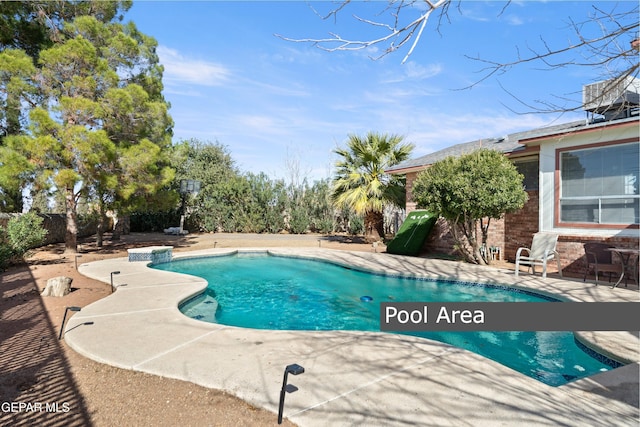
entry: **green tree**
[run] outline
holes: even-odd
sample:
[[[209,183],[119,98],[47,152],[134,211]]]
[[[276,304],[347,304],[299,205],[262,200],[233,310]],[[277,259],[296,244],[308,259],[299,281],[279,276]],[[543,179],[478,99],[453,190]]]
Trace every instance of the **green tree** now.
[[[346,149],[338,149],[334,152],[342,157],[336,164],[336,175],[333,180],[332,199],[337,207],[350,207],[356,214],[364,215],[365,229],[365,236],[367,240],[374,241],[380,240],[384,235],[383,218],[383,210],[385,205],[389,204],[400,206],[404,206],[405,194],[404,177],[385,173],[386,169],[408,159],[413,149],[413,144],[402,144],[403,136],[391,135],[369,132],[365,137],[350,134]]]
[[[249,220],[245,227],[245,230],[258,233],[267,232],[276,233],[284,229],[285,225],[283,215],[286,208],[287,195],[285,185],[283,180],[272,180],[264,173],[255,174],[249,173],[244,176],[249,185],[248,187],[247,202],[243,204],[241,208],[245,213],[245,218]]]
[[[325,233],[330,233],[334,231],[335,225],[335,217],[334,208],[331,202],[331,183],[329,179],[324,179],[313,183],[310,187],[307,187],[304,193],[302,202],[307,208],[311,230],[315,232]]]
[[[83,0],[70,1],[66,0],[51,0],[47,1],[6,1],[0,2],[0,50],[7,48],[19,49],[24,51],[36,61],[41,50],[51,47],[54,42],[59,42],[65,37],[64,24],[71,21],[77,16],[90,15],[102,22],[108,22],[122,19],[122,13],[126,12],[132,5],[132,0],[119,1]]]
[[[11,50],[23,52],[27,57],[31,59],[32,65],[38,66],[38,60],[41,51],[51,47],[69,36],[74,36],[65,32],[65,23],[71,22],[77,16],[90,15],[104,23],[117,19],[122,19],[122,13],[129,9],[133,3],[129,0],[120,1],[84,0],[76,1],[53,0],[45,2],[31,1],[27,2],[11,1],[0,2],[0,51]],[[26,92],[11,90],[2,92],[0,88],[0,143],[4,136],[19,134],[25,121],[20,119],[24,112],[20,97]]]
[[[301,182],[292,181],[289,186],[287,193],[288,199],[288,204],[286,216],[287,218],[288,231],[294,234],[305,234],[309,229],[311,222],[309,215],[310,206],[305,204],[309,197],[304,196],[309,194],[306,178]]]
[[[4,140],[7,135],[18,135],[21,131],[21,123],[26,120],[24,106],[34,105],[36,101],[35,89],[31,80],[36,73],[36,69],[30,57],[24,52],[20,50],[8,50],[0,52],[0,143],[0,152],[5,161],[5,166],[0,172],[0,209],[5,212],[16,211],[22,211],[21,183],[29,166],[13,152],[5,147]]]
[[[527,195],[523,187],[523,177],[503,154],[495,150],[482,149],[459,157],[450,157],[435,163],[418,175],[413,187],[413,197],[418,207],[426,209],[445,218],[449,224],[458,249],[469,263],[486,264],[488,259],[481,251],[482,244],[486,245],[490,219],[498,219],[505,214],[522,208],[527,199]]]
[[[235,230],[235,221],[230,220],[237,215],[238,204],[242,199],[239,194],[245,193],[246,182],[242,179],[228,148],[217,142],[213,143],[196,139],[190,139],[181,141],[175,145],[171,158],[171,164],[176,171],[174,186],[177,192],[181,180],[186,179],[200,180],[201,188],[199,193],[185,199],[185,209],[189,212],[191,224],[204,231]]]
[[[93,196],[103,214],[106,208],[122,208],[143,202],[173,180],[173,172],[167,165],[164,153],[170,145],[172,123],[167,111],[169,107],[160,94],[162,71],[155,53],[156,42],[140,33],[133,24],[104,23],[91,16],[81,16],[64,25],[65,39],[40,52],[34,75],[23,81],[38,90],[40,100],[29,112],[28,130],[20,135],[7,135],[0,159],[0,177],[6,177],[16,161],[24,167],[20,180],[38,189],[54,187],[64,194],[67,221],[66,250],[75,251],[77,247],[77,203],[81,196]],[[16,55],[14,50],[4,50],[0,56]]]

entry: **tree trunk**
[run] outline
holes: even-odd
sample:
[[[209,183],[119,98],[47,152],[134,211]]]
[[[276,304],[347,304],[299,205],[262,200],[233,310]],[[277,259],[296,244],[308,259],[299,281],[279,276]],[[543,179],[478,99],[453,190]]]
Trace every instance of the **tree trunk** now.
[[[482,244],[481,239],[478,238],[478,221],[474,220],[470,220],[467,229],[467,237],[473,250],[473,254],[476,264],[483,265],[488,265],[482,253],[481,248]]]
[[[103,202],[99,202],[98,212],[99,216],[96,233],[96,243],[97,247],[103,247],[104,235],[108,221],[108,218],[105,211]]]
[[[377,242],[383,239],[384,233],[384,218],[382,212],[372,211],[367,211],[364,218],[365,226],[365,241],[369,243]]]
[[[67,188],[65,191],[66,224],[65,243],[65,252],[77,253],[77,234],[78,234],[76,201],[74,195],[73,188]]]
[[[488,231],[491,219],[487,217],[486,224],[482,218],[479,223],[482,237],[482,245],[485,249],[484,254],[484,260],[486,265],[490,264],[491,260],[491,256],[489,252],[488,239]]]
[[[461,223],[453,221],[448,221],[454,240],[456,247],[466,261],[474,264],[487,265],[487,264],[481,253],[479,240],[477,238],[476,227],[477,225],[475,221],[471,221],[467,223]]]

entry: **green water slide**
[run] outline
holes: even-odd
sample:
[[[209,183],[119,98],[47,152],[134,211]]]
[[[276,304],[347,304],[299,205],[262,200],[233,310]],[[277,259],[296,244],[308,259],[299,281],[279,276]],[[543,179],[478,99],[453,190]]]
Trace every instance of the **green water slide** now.
[[[432,229],[438,217],[425,210],[417,210],[411,212],[407,217],[396,234],[395,238],[387,244],[387,253],[403,255],[409,255],[413,256],[418,255],[425,241]]]

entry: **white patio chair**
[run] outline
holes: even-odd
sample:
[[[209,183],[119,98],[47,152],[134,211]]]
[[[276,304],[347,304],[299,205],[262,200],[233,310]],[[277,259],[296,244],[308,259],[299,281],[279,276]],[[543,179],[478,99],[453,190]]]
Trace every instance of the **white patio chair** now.
[[[556,246],[558,238],[558,234],[543,232],[539,232],[534,234],[531,248],[522,247],[517,250],[516,255],[515,275],[518,276],[520,265],[528,265],[532,269],[532,273],[535,274],[535,267],[538,265],[542,266],[542,277],[546,279],[547,271],[547,264],[550,259],[555,258],[557,262],[559,276],[562,277],[562,273],[559,254],[556,250]]]

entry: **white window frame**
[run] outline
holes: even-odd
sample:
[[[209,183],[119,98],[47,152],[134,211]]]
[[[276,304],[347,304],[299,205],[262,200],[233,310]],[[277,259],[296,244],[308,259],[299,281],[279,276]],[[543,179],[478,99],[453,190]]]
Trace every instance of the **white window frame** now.
[[[557,225],[561,227],[570,226],[601,226],[614,227],[635,226],[639,225],[637,204],[640,203],[640,194],[636,194],[633,190],[637,188],[638,175],[628,175],[629,180],[624,178],[625,184],[623,189],[625,194],[609,194],[578,196],[563,196],[564,185],[562,178],[563,155],[567,153],[588,151],[603,150],[626,145],[633,145],[640,146],[640,144],[637,142],[630,142],[610,144],[599,144],[595,146],[579,146],[569,147],[559,150],[557,159],[559,182],[559,191],[557,203],[558,208],[557,215]],[[562,216],[563,202],[573,201],[577,202],[584,201],[594,201],[596,206],[592,221],[582,221],[563,219]],[[603,218],[603,205],[618,199],[620,204],[627,205],[636,211],[634,222],[606,222]],[[617,175],[623,177],[625,175]]]

